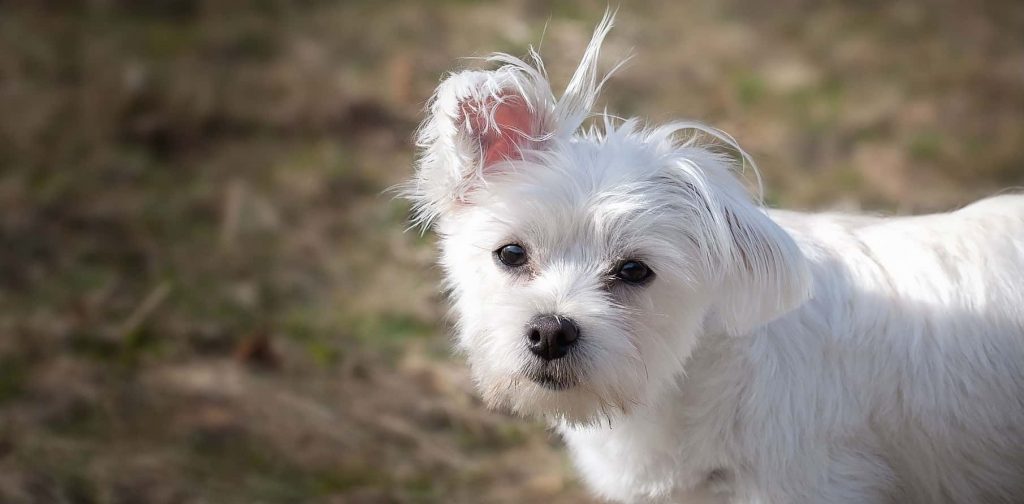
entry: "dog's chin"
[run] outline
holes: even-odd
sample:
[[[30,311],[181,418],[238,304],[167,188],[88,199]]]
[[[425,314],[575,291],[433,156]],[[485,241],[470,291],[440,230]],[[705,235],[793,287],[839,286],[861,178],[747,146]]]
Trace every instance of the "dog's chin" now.
[[[627,410],[622,401],[612,401],[596,390],[594,384],[587,382],[585,375],[562,372],[557,373],[542,366],[526,368],[515,374],[481,382],[481,392],[488,406],[494,409],[508,411],[521,416],[549,420],[574,425],[583,425],[599,423]]]
[[[557,380],[553,381],[544,379],[539,381],[531,380],[519,396],[512,401],[513,411],[520,415],[576,425],[596,424],[617,411],[598,400],[585,384],[579,383],[568,384]]]

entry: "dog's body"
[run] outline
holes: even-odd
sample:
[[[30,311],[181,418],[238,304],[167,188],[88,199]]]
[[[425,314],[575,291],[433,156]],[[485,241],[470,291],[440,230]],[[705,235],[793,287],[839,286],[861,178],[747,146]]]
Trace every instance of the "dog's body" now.
[[[457,315],[459,347],[467,354],[478,386],[489,405],[547,418],[565,438],[582,477],[597,494],[621,502],[872,503],[1024,503],[1024,197],[1002,195],[950,214],[892,219],[762,211],[732,175],[731,161],[698,138],[706,134],[747,156],[727,135],[690,122],[645,129],[633,120],[580,132],[601,87],[593,67],[611,19],[605,18],[563,97],[553,97],[538,58],[537,68],[500,54],[501,69],[457,73],[440,85],[420,134],[421,155],[415,180],[406,188],[422,224],[434,224],[441,237],[442,259]]]
[[[694,350],[677,389],[609,425],[560,428],[585,481],[601,495],[628,503],[666,495],[669,502],[858,503],[1024,503],[1024,196],[1002,196],[980,202],[950,214],[888,219],[843,215],[771,214],[796,241],[811,264],[813,297],[793,311],[745,336],[703,339]]]

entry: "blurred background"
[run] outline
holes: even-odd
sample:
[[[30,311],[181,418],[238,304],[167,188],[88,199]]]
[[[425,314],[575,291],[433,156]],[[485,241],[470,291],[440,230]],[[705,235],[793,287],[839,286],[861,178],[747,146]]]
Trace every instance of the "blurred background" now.
[[[408,231],[408,205],[383,192],[411,173],[411,137],[427,98],[446,71],[479,63],[458,59],[499,50],[519,55],[540,42],[557,89],[564,85],[606,4],[602,1],[475,1],[0,0],[0,503],[457,503],[588,502],[557,441],[542,425],[485,411],[473,393],[462,361],[451,355],[431,236]],[[631,50],[637,55],[610,83],[601,104],[619,115],[702,120],[732,133],[760,164],[769,205],[909,214],[951,208],[1024,182],[1024,3],[1017,1],[853,1],[655,0],[623,3],[604,55],[606,69]]]

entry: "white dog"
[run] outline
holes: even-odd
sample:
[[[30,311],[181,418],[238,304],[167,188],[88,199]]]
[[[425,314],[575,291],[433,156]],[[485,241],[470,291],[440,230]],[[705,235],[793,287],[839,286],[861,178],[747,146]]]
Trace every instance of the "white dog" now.
[[[724,133],[690,122],[648,128],[636,120],[603,119],[603,128],[582,129],[602,85],[595,69],[601,43],[612,22],[605,16],[562,98],[554,97],[538,56],[533,66],[503,53],[492,57],[500,69],[454,73],[439,86],[419,135],[420,154],[415,177],[406,188],[420,222],[440,233],[443,265],[458,321],[458,345],[468,357],[478,388],[489,405],[548,419],[564,438],[582,478],[599,497],[622,502],[854,503],[1024,503],[1024,196],[1000,196],[948,214],[896,218],[766,211],[756,205],[733,174],[733,151],[745,162],[748,156]]]

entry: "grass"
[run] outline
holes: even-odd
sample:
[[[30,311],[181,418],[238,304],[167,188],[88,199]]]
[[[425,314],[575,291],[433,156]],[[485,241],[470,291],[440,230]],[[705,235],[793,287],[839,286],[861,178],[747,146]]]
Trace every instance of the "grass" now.
[[[9,357],[0,358],[0,404],[18,398],[24,391],[28,379],[27,372],[29,368],[29,364],[23,360]]]

